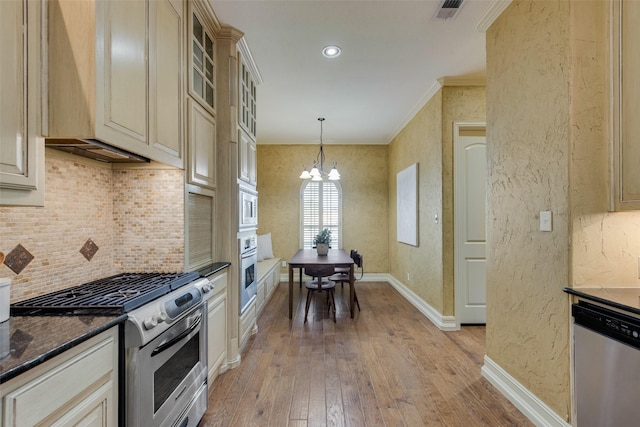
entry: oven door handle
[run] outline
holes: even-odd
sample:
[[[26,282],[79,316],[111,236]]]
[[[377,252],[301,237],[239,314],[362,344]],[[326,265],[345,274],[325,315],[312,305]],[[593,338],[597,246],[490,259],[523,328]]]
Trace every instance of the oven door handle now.
[[[154,349],[151,354],[151,358],[161,353],[174,345],[190,334],[199,326],[201,322],[202,316],[198,316],[192,325],[187,329],[168,341],[164,342]]]
[[[241,258],[244,260],[252,257],[253,256],[257,256],[257,247],[246,251],[241,254]]]

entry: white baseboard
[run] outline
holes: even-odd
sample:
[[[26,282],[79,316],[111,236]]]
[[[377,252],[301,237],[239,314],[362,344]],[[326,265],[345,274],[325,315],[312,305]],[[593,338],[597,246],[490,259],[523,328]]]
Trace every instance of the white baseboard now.
[[[440,329],[444,331],[451,331],[459,329],[454,316],[444,316],[414,293],[402,283],[396,279],[391,275],[387,273],[366,273],[357,281],[370,282],[388,282],[404,297]],[[284,283],[288,283],[288,273],[280,275],[280,281]],[[297,283],[298,275],[294,273],[294,282]],[[360,277],[356,273],[356,278]]]
[[[454,316],[445,316],[440,313],[394,277],[388,274],[386,280],[403,296],[433,323],[437,327],[441,330],[446,331],[453,331],[459,329]]]
[[[528,418],[537,426],[562,427],[571,427],[571,425],[564,420],[543,402],[517,381],[486,355],[484,359],[485,363],[481,369],[481,374],[506,397]]]

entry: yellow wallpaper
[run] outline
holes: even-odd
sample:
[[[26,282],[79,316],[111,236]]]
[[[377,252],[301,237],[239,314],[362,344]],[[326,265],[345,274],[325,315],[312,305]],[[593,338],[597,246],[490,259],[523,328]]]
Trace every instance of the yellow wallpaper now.
[[[443,313],[443,287],[442,222],[435,223],[435,216],[442,217],[442,90],[439,90],[390,144],[389,153],[389,236],[390,270],[391,275],[401,282],[439,312]],[[418,165],[418,247],[397,242],[397,187],[396,174],[417,161]]]
[[[326,160],[325,170],[335,160],[341,175],[340,183],[343,197],[343,249],[357,249],[363,256],[365,272],[370,273],[389,272],[388,240],[388,172],[387,146],[377,145],[360,145],[342,146],[324,145]],[[259,145],[257,147],[258,200],[259,224],[258,234],[272,233],[274,255],[285,260],[290,259],[299,248],[299,197],[302,181],[299,177],[304,163],[308,168],[318,153],[319,145]]]
[[[439,90],[390,144],[389,183],[390,265],[390,273],[443,315],[454,315],[453,251],[453,122],[484,122],[486,113],[486,91],[484,87],[445,87]],[[415,162],[419,162],[419,246],[415,247],[398,242],[396,234],[396,174]],[[435,222],[436,214],[439,219]]]
[[[557,1],[514,1],[487,31],[487,132],[489,167],[488,208],[487,295],[487,356],[565,419],[570,417],[569,360],[569,321],[568,297],[561,289],[569,283],[569,205],[570,121],[570,37],[569,28],[570,6],[581,2]],[[553,232],[538,232],[538,213],[542,210],[554,210]]]

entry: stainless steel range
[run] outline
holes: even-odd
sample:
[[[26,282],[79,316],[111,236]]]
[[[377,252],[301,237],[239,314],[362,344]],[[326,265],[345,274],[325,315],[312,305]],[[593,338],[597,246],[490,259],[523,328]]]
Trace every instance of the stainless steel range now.
[[[114,276],[16,303],[11,306],[11,313],[15,315],[40,315],[63,314],[73,315],[112,314],[128,314],[124,329],[125,415],[127,426],[197,426],[207,407],[206,300],[211,293],[212,288],[208,279],[200,277],[198,273],[128,273]]]

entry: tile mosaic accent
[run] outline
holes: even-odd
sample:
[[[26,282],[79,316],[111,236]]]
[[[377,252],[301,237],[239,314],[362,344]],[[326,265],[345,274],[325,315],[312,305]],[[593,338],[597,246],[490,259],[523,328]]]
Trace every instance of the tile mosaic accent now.
[[[19,274],[23,271],[26,267],[35,257],[19,243],[6,257],[3,263],[8,266],[14,273]]]
[[[88,239],[82,247],[79,252],[88,260],[86,261],[91,261],[91,260],[98,250],[100,248],[90,239]]]

